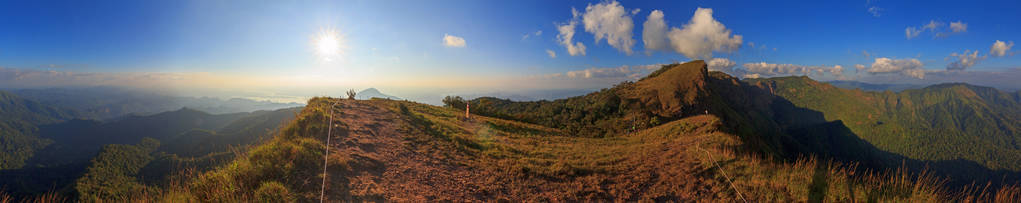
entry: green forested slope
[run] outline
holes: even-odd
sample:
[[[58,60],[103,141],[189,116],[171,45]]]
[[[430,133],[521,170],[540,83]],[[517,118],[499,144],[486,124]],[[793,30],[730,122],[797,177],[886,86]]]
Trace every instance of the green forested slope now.
[[[753,84],[763,87],[801,107],[818,111],[829,121],[841,121],[856,135],[881,149],[916,159],[927,160],[949,160],[962,159],[976,162],[991,169],[1021,170],[1021,108],[1014,95],[991,88],[961,84],[944,84],[898,92],[872,92],[838,88],[803,77],[785,77],[779,78],[748,80]]]
[[[8,92],[0,91],[0,169],[10,169],[19,168],[25,165],[25,161],[32,157],[36,151],[52,143],[52,141],[35,136],[38,130],[38,125],[49,124],[76,117],[78,114],[73,111],[50,106],[33,101],[24,99]]]

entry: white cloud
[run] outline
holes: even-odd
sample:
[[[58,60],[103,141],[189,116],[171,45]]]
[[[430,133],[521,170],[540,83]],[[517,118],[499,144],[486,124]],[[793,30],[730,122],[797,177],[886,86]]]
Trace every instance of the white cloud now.
[[[958,21],[956,22],[951,22],[949,28],[954,32],[966,32],[967,30],[967,26],[969,26],[965,23],[960,22],[962,21]]]
[[[860,64],[857,64],[854,66],[856,70],[856,73],[858,73],[865,69],[866,67],[864,65]]]
[[[816,74],[822,76],[828,73],[835,77],[841,77],[843,72],[843,67],[839,65],[831,66],[809,66],[790,64],[774,64],[762,62],[757,63],[746,63],[742,65],[745,68],[744,73],[749,74],[753,74],[757,77],[789,76],[790,75],[803,75]]]
[[[844,70],[842,66],[839,65],[835,65],[834,67],[829,70],[829,71],[832,75],[836,75],[837,76],[842,75]]]
[[[466,42],[463,38],[447,34],[444,34],[443,43],[444,41],[444,46],[462,48],[466,46]]]
[[[905,29],[906,38],[909,39],[915,38],[916,37],[923,31],[915,27],[909,27]]]
[[[934,38],[942,38],[950,36],[957,33],[962,33],[967,31],[968,24],[961,21],[951,22],[948,27],[947,24],[941,21],[933,20],[929,20],[931,21],[919,27],[907,27],[905,30],[906,38],[911,39],[916,37],[924,32],[931,32]]]
[[[664,16],[663,12],[659,10],[653,10],[649,15],[647,19],[643,24],[642,39],[647,53],[653,50],[667,50],[668,43],[666,36],[667,30],[667,26],[663,20]]]
[[[990,55],[1000,57],[1002,57],[1009,54],[1009,50],[1011,49],[1014,44],[1014,42],[1013,41],[1007,42],[996,40],[992,46],[991,45]]]
[[[567,78],[580,79],[605,78],[628,79],[638,79],[661,67],[663,65],[655,64],[653,65],[646,65],[630,66],[626,65],[613,68],[590,68],[582,70],[569,71],[562,75],[558,73],[554,76],[566,76]]]
[[[923,29],[925,29],[930,31],[934,31],[944,25],[944,23],[938,21],[932,20],[929,23],[923,26]]]
[[[875,17],[880,17],[882,9],[878,7],[873,6],[868,8],[868,12],[872,14]]]
[[[920,79],[924,79],[925,73],[923,65],[919,60],[915,59],[900,59],[880,58],[876,58],[874,62],[868,70],[869,73],[876,74],[880,74],[899,73],[902,75]]]
[[[978,62],[986,58],[985,56],[979,57],[978,54],[978,50],[974,51],[969,54],[969,50],[967,50],[962,53],[964,54],[952,53],[950,54],[950,58],[956,58],[954,62],[949,63],[946,68],[948,70],[964,70],[975,65]]]
[[[552,50],[547,49],[545,50],[547,54],[548,54],[550,58],[556,58],[556,52],[555,52]]]
[[[711,71],[728,71],[732,69],[736,64],[737,63],[726,58],[713,58],[707,62],[708,69]]]
[[[650,14],[651,21],[647,20],[646,24],[652,25],[656,29],[644,29],[648,32],[643,33],[643,37],[651,37],[643,40],[646,44],[646,50],[663,50],[667,48],[659,44],[667,41],[659,39],[664,34],[668,40],[670,48],[674,51],[682,54],[689,58],[696,59],[707,59],[711,58],[714,51],[719,52],[729,52],[740,48],[742,41],[742,35],[731,35],[732,31],[728,29],[721,23],[715,20],[712,15],[712,9],[708,8],[698,8],[691,19],[687,24],[683,25],[683,29],[675,27],[665,34],[653,33],[653,31],[660,31],[659,27],[666,27],[664,21],[661,25],[662,18],[660,15],[662,12]]]
[[[727,29],[723,24],[715,20],[712,16],[712,9],[704,8],[698,8],[691,20],[688,24],[684,25],[684,29],[672,28],[667,35],[674,50],[690,58],[710,58],[713,51],[722,51],[729,52],[740,48],[742,41],[742,35],[731,35],[731,30]]]
[[[573,37],[575,33],[575,28],[577,24],[577,19],[579,15],[578,11],[572,8],[572,12],[573,18],[567,23],[557,25],[557,29],[559,33],[557,39],[561,45],[563,45],[567,49],[569,56],[586,55],[586,49],[585,45],[580,42],[574,43],[573,41]]]
[[[522,36],[522,41],[528,39],[528,38],[533,36],[537,37],[542,35],[542,30],[538,30],[533,33],[527,33]]]
[[[606,38],[607,43],[613,47],[629,55],[633,53],[632,48],[634,44],[633,33],[634,24],[628,10],[621,6],[619,2],[615,1],[611,1],[592,5],[588,5],[585,12],[582,16],[582,21],[586,32],[593,33],[596,43]]]

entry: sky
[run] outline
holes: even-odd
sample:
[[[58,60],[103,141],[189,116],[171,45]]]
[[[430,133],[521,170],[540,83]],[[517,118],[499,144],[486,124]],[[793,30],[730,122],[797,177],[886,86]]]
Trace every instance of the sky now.
[[[389,94],[432,102],[446,94],[469,94],[605,88],[622,81],[637,79],[665,64],[701,59],[709,62],[710,68],[743,78],[806,75],[820,81],[847,80],[878,83],[932,84],[946,82],[965,82],[1013,91],[1021,88],[1021,60],[1013,43],[1021,40],[1021,2],[1015,1],[849,1],[462,1],[140,1],[41,1],[0,1],[0,86],[23,88],[114,86],[159,89],[186,95],[304,99],[310,96],[341,95],[348,89],[377,88]]]

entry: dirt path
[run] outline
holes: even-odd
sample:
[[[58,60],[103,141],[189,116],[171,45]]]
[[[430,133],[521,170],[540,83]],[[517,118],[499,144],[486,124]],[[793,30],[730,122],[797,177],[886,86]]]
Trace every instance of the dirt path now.
[[[408,121],[397,114],[386,109],[360,101],[351,102],[345,101],[338,105],[336,116],[337,122],[346,124],[348,131],[333,136],[332,153],[356,159],[362,159],[371,163],[378,163],[380,167],[363,167],[354,169],[356,175],[345,177],[349,180],[350,195],[371,199],[379,198],[392,201],[402,201],[469,200],[478,199],[477,186],[473,181],[479,175],[463,166],[455,165],[453,161],[414,151],[404,136],[415,133],[414,129],[402,128]]]

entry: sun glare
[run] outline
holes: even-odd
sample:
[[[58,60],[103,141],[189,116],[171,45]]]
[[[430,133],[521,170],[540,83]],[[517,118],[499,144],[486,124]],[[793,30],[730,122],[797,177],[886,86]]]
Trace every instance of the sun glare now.
[[[345,43],[342,35],[336,29],[328,28],[321,28],[319,32],[312,40],[311,45],[318,60],[322,62],[334,62],[340,60],[344,53]]]

